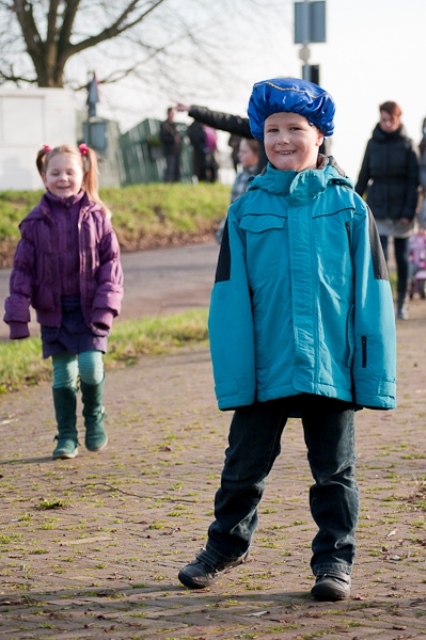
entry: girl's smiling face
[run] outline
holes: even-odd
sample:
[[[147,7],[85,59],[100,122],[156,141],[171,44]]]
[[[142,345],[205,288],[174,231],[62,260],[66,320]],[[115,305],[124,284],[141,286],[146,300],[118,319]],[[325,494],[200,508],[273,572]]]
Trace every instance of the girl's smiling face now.
[[[264,130],[264,142],[266,155],[273,166],[280,170],[292,170],[298,172],[308,169],[315,169],[320,145],[322,144],[324,136],[315,126],[311,126],[306,118],[296,113],[281,112],[270,115],[265,121]]]
[[[46,172],[42,177],[45,186],[54,196],[67,198],[78,193],[82,187],[83,179],[83,169],[77,157],[69,153],[58,153],[48,160]]]

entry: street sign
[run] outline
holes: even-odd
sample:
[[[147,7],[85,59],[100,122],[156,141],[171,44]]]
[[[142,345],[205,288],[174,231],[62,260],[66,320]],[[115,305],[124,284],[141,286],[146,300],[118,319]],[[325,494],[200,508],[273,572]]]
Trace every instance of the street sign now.
[[[309,43],[315,43],[326,42],[326,29],[325,18],[326,10],[325,6],[326,4],[325,0],[313,1],[306,0],[302,2],[295,2],[294,5],[295,12],[294,17],[295,30],[294,35],[294,43],[306,45]]]

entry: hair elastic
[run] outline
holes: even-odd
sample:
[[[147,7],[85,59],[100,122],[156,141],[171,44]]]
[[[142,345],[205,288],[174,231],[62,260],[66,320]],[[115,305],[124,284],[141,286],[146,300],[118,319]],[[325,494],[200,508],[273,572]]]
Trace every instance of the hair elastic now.
[[[79,145],[79,149],[82,156],[84,157],[87,155],[88,151],[88,146],[84,143],[83,143]]]
[[[45,151],[46,155],[52,151],[52,148],[48,145],[44,144],[43,147]]]

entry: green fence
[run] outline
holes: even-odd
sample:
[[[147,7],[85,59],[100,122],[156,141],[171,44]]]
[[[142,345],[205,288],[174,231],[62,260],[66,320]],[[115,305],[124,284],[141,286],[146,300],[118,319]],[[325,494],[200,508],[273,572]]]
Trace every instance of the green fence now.
[[[123,184],[133,184],[157,182],[163,182],[165,166],[160,139],[160,120],[152,119],[146,119],[139,124],[120,136],[121,167]],[[192,151],[187,134],[187,125],[180,123],[176,123],[183,140],[183,146],[181,158],[181,182],[192,182]]]

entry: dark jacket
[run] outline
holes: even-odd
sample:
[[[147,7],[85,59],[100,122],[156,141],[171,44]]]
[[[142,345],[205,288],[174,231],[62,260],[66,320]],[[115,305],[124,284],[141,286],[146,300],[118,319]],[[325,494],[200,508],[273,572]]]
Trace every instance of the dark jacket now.
[[[160,124],[160,138],[163,148],[163,152],[165,156],[170,155],[179,155],[181,151],[181,137],[178,131],[176,123],[166,120]]]
[[[195,105],[191,105],[188,115],[198,121],[208,126],[250,139],[253,139],[248,118],[217,111],[213,111],[205,107]],[[267,164],[267,158],[265,152],[263,143],[259,143],[259,161],[255,171],[255,175],[261,173]]]
[[[373,135],[367,144],[366,150],[355,191],[362,196],[366,191],[366,199],[373,212],[374,217],[378,220],[390,219],[394,220],[405,218],[413,220],[417,204],[419,177],[419,168],[418,157],[413,142],[406,134],[404,127],[400,127],[397,131],[390,133],[384,132],[378,124],[373,131]]]
[[[37,320],[41,325],[52,327],[60,327],[62,318],[57,232],[48,198],[44,195],[39,203],[20,224],[21,238],[17,246],[10,281],[10,296],[6,299],[4,321],[9,324],[16,323],[28,323],[30,319],[30,303],[36,311]],[[85,193],[81,201],[78,226],[79,232],[80,276],[80,293],[82,312],[87,325],[100,323],[106,325],[111,324],[113,318],[120,313],[123,294],[123,275],[121,266],[119,245],[110,220],[98,204],[93,203]],[[23,337],[29,334],[27,330],[18,336]]]

